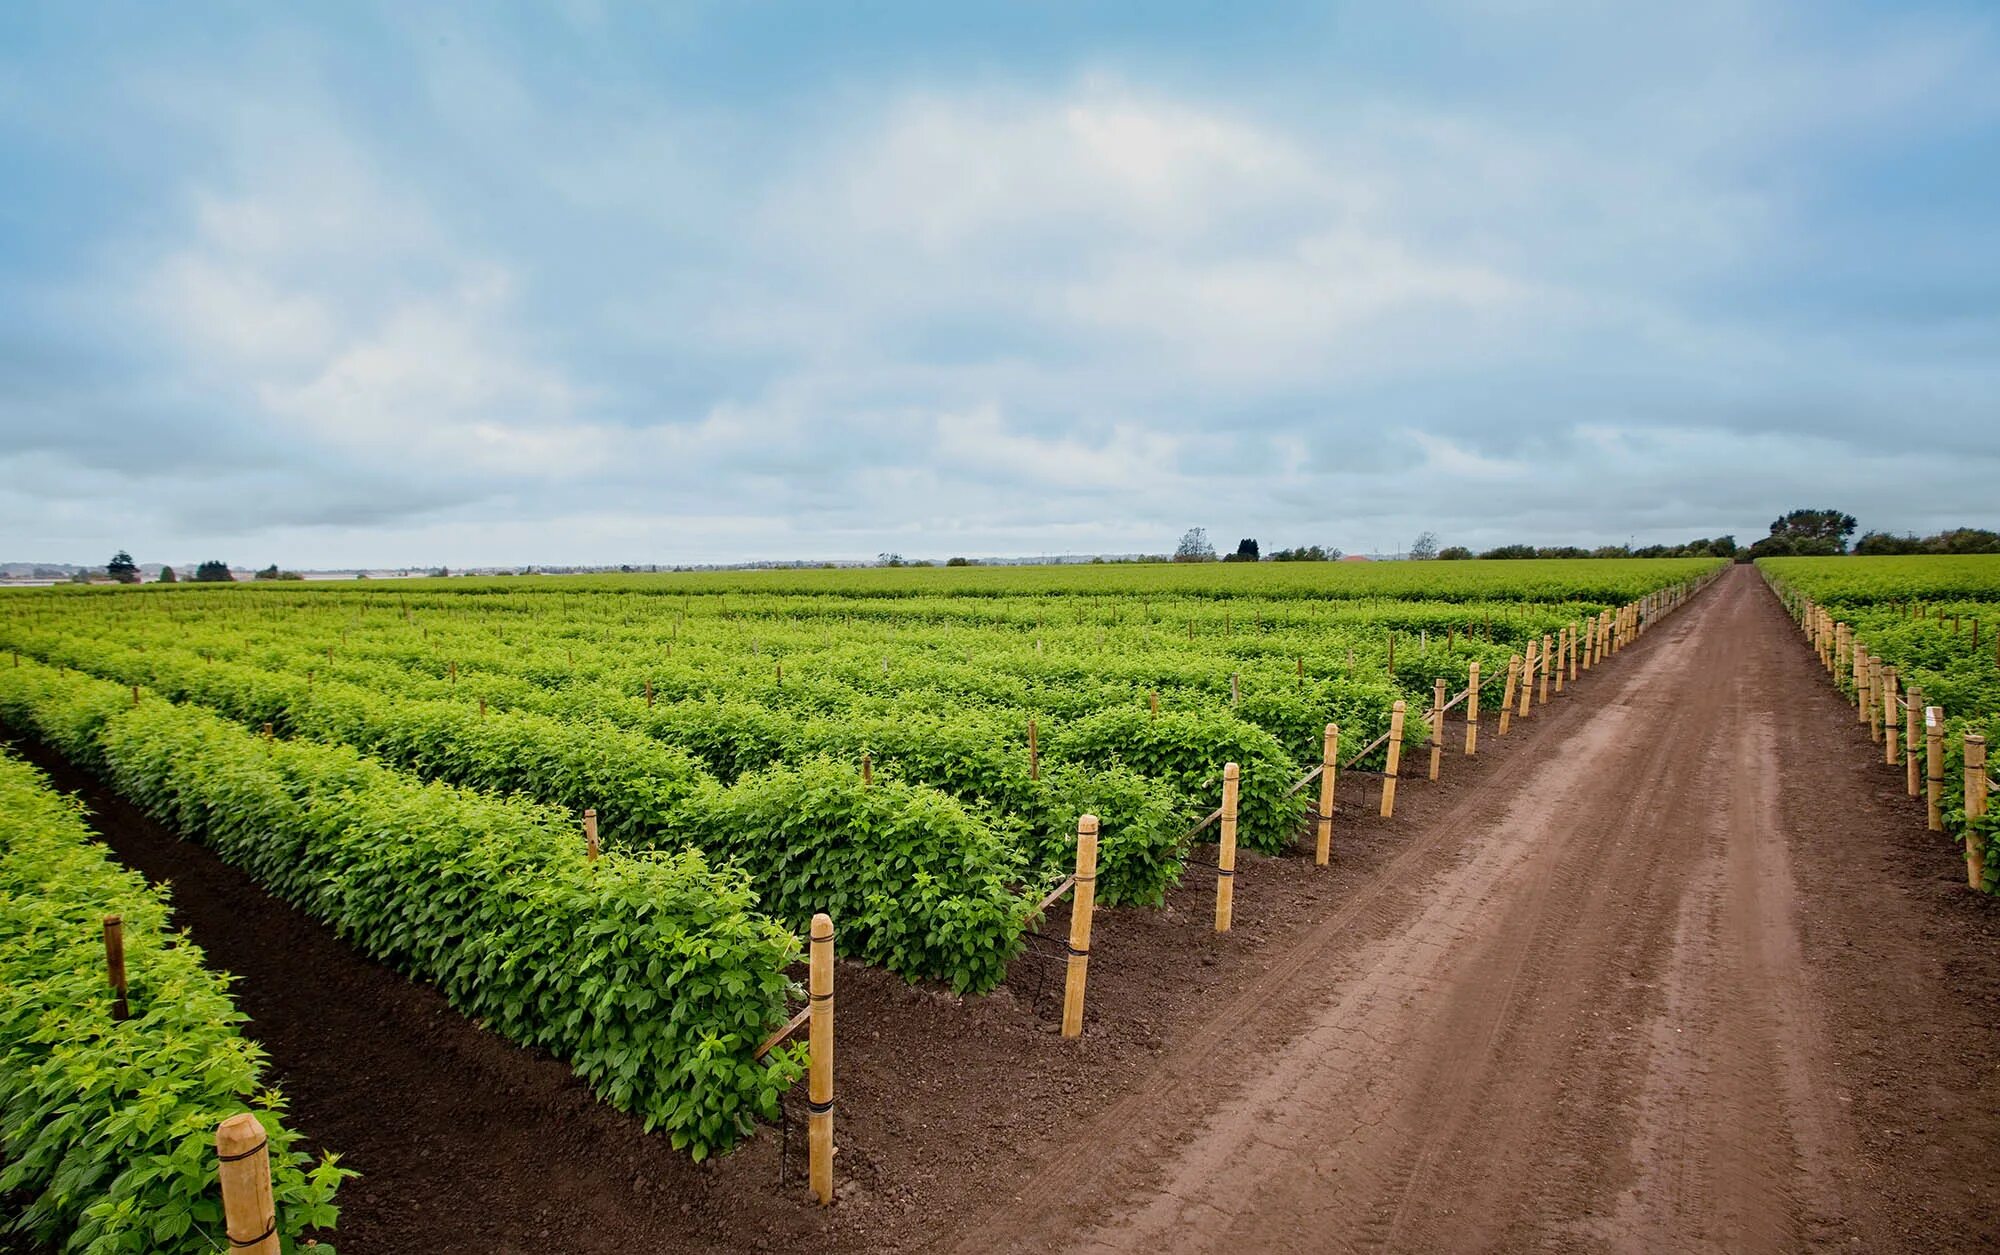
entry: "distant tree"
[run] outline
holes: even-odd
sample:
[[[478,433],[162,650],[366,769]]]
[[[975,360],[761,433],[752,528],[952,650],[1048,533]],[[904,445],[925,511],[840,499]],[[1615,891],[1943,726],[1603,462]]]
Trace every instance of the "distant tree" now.
[[[964,557],[953,557],[948,559],[945,565],[948,567],[964,567],[974,565],[973,561]]]
[[[1208,539],[1204,528],[1194,527],[1185,532],[1181,539],[1174,555],[1174,562],[1201,562],[1214,561],[1216,557],[1215,549]]]
[[[194,582],[232,582],[234,578],[228,563],[218,560],[207,560],[198,565],[192,578]]]
[[[280,568],[274,563],[266,568],[256,572],[253,578],[257,580],[275,580],[281,577]]]
[[[901,554],[892,552],[878,553],[878,561],[880,565],[887,567],[901,567],[906,564]]]
[[[1234,553],[1228,556],[1224,561],[1243,562],[1256,562],[1260,560],[1260,550],[1258,542],[1253,538],[1242,538]]]
[[[1551,559],[1572,559],[1587,558],[1591,556],[1589,551],[1575,546],[1545,546],[1537,549],[1533,555],[1538,558]]]
[[[1302,561],[1312,561],[1319,562],[1339,560],[1343,552],[1337,548],[1324,547],[1317,545],[1312,545],[1274,551],[1270,560],[1283,562]]]
[[[1925,539],[1926,552],[1949,554],[1983,554],[2000,553],[2000,534],[1989,530],[1970,528],[1956,528]]]
[[[1480,559],[1495,560],[1531,559],[1537,556],[1535,547],[1523,544],[1514,544],[1497,547],[1483,552],[1478,555]]]
[[[1856,530],[1857,522],[1854,516],[1830,509],[1795,509],[1770,524],[1770,538],[1784,537],[1796,542],[1825,542],[1831,545],[1836,553],[1845,551],[1847,539]]]
[[[1738,550],[1738,545],[1734,535],[1724,535],[1711,540],[1709,549],[1711,556],[1725,557],[1734,556]]]
[[[122,583],[138,583],[140,578],[138,567],[128,552],[120,549],[106,565],[106,574],[116,581]]]
[[[1433,531],[1424,531],[1411,543],[1409,558],[1416,560],[1427,560],[1436,559],[1438,552],[1438,537]]]
[[[1880,556],[1918,554],[1926,552],[1925,542],[1914,534],[1896,535],[1884,532],[1871,531],[1863,534],[1853,547],[1852,552],[1858,556]]]
[[[1473,558],[1473,553],[1469,548],[1462,546],[1450,546],[1439,550],[1435,555],[1436,560],[1468,560]]]
[[[178,578],[174,570],[171,566],[163,566],[161,570],[158,582],[163,583],[176,583]]]
[[[1610,545],[1596,548],[1591,553],[1591,557],[1601,559],[1621,558],[1630,556],[1630,550],[1624,545]]]

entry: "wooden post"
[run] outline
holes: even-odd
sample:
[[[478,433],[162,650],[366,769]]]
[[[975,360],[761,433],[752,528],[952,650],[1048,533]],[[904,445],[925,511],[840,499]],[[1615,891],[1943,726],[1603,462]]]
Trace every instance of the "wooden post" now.
[[[1327,866],[1330,860],[1330,847],[1333,819],[1336,803],[1336,788],[1338,741],[1339,736],[1337,724],[1330,723],[1325,726],[1323,737],[1322,773],[1320,783],[1315,860],[1317,866]]]
[[[1881,698],[1882,708],[1880,713],[1883,725],[1884,765],[1895,766],[1900,758],[1900,730],[1896,716],[1898,711],[1898,674],[1895,666],[1884,667]]]
[[[861,779],[864,787],[872,787],[872,758],[869,751],[864,750],[861,759]]]
[[[1231,700],[1232,708],[1240,704],[1240,696],[1239,677],[1238,673],[1232,672],[1231,679],[1231,692],[1232,696]]]
[[[1225,764],[1218,850],[1215,932],[1229,932],[1233,916],[1233,882],[1237,840],[1237,817],[1240,782],[1240,768],[1235,762]]]
[[[1867,648],[1864,642],[1855,641],[1851,659],[1850,681],[1855,693],[1855,700],[1857,704],[1857,722],[1866,723],[1868,708],[1868,690],[1867,686],[1869,671],[1867,659]]]
[[[1920,795],[1919,740],[1920,711],[1922,707],[1922,694],[1919,686],[1911,685],[1907,690],[1902,704],[1905,718],[1904,739],[1904,753],[1906,776],[1906,792],[1908,796],[1915,797]]]
[[[1555,675],[1555,692],[1560,694],[1564,691],[1570,646],[1569,629],[1566,625],[1559,629],[1558,640],[1557,664]]]
[[[1581,622],[1570,625],[1568,654],[1569,660],[1569,678],[1573,682],[1579,678],[1582,628]]]
[[[1435,781],[1439,778],[1443,748],[1445,724],[1446,681],[1440,676],[1434,682],[1431,730],[1432,744],[1429,763],[1428,779]]]
[[[1532,698],[1537,658],[1537,643],[1531,638],[1527,643],[1522,672],[1518,703],[1517,716],[1523,718],[1528,716]]]
[[[808,1150],[810,1191],[823,1207],[833,1201],[832,1161],[833,1157],[833,1075],[834,1053],[833,925],[827,913],[816,913],[811,921],[809,981],[809,1080]]]
[[[1079,821],[1062,1022],[1062,1037],[1073,1038],[1079,1036],[1082,1029],[1092,918],[1099,821],[1095,815],[1085,814]]]
[[[1304,678],[1304,674],[1303,656],[1301,655],[1296,658],[1296,673],[1298,681],[1302,682]]]
[[[1150,718],[1156,721],[1159,711],[1159,695],[1157,690],[1151,690],[1149,693],[1149,702]]]
[[[1879,658],[1871,654],[1869,659],[1868,718],[1868,726],[1872,742],[1880,743],[1882,739],[1880,695],[1883,689],[1885,674],[1883,665]]]
[[[1927,804],[1927,828],[1932,831],[1943,831],[1942,802],[1945,773],[1944,764],[1944,714],[1941,707],[1931,706],[1925,709]]]
[[[1550,665],[1554,658],[1552,646],[1554,638],[1545,633],[1542,638],[1541,648],[1540,693],[1538,705],[1547,705],[1550,695]]]
[[[1389,632],[1387,642],[1387,671],[1392,677],[1395,671],[1395,632]]]
[[[108,981],[113,994],[112,1018],[117,1021],[130,1019],[122,929],[122,916],[114,914],[104,917],[102,923]]]
[[[1981,890],[1985,873],[1984,840],[1977,822],[1985,815],[1987,807],[1986,743],[1982,734],[1966,733],[1964,739],[1964,808],[1966,817],[1965,852],[1969,887]]]
[[[487,713],[487,703],[485,698],[481,697],[478,701],[479,716],[483,720]]]
[[[1393,703],[1385,773],[1380,810],[1381,818],[1392,818],[1401,757],[1406,709],[1406,703],[1399,698]]]
[[[1480,663],[1475,659],[1470,663],[1469,668],[1465,739],[1465,754],[1469,757],[1476,755],[1479,715],[1481,678],[1480,673]]]
[[[1500,709],[1498,734],[1504,736],[1509,732],[1518,681],[1522,660],[1521,655],[1514,654],[1510,656]]]
[[[274,735],[273,723],[267,722],[262,725],[261,732],[261,736],[267,741],[273,739]]]
[[[653,685],[651,680],[648,678],[644,680],[644,696],[647,707],[650,709],[655,706],[655,697]]]
[[[1038,737],[1037,722],[1032,716],[1028,722],[1028,752],[1030,780],[1039,780]]]
[[[590,861],[596,861],[600,851],[597,814],[594,808],[587,808],[583,814],[583,828],[586,840],[587,856]]]
[[[280,1249],[266,1135],[260,1122],[248,1111],[221,1121],[215,1136],[225,1229],[230,1250],[255,1255],[279,1255]]]

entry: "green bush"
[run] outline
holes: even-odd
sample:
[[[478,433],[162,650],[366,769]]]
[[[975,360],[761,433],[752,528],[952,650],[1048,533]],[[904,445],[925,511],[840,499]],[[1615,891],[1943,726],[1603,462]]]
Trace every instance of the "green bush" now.
[[[682,806],[681,836],[718,858],[726,857],[745,869],[765,893],[769,909],[788,921],[808,919],[815,910],[834,916],[841,952],[909,976],[939,979],[962,991],[985,991],[1003,979],[1007,963],[1021,946],[1021,932],[1030,903],[1018,890],[1025,870],[1021,856],[952,799],[937,791],[886,777],[864,786],[854,764],[819,758],[747,775],[729,787],[709,785]]]
[[[329,1154],[317,1163],[297,1147],[298,1134],[284,1125],[282,1095],[262,1086],[263,1052],[238,1032],[245,1019],[227,996],[227,975],[203,968],[201,952],[169,928],[167,893],[113,862],[84,826],[76,804],[52,792],[38,771],[0,754],[0,1166],[0,1195],[23,1205],[1,1229],[59,1249],[105,1255],[115,1252],[210,1252],[224,1245],[212,1147],[215,1127],[228,1116],[253,1109],[269,1137],[274,1189],[286,1251],[306,1231],[335,1225],[337,1185],[350,1174]],[[99,920],[110,913],[122,916],[132,1018],[112,1019]]]
[[[1309,799],[1303,793],[1286,796],[1296,777],[1293,762],[1273,735],[1231,715],[1212,712],[1164,712],[1155,718],[1142,709],[1114,709],[1063,723],[1051,739],[1050,754],[1057,761],[1102,768],[1120,764],[1151,778],[1166,780],[1192,798],[1200,815],[1220,804],[1225,763],[1235,761],[1240,769],[1238,838],[1245,846],[1269,853],[1281,852],[1301,829]]]

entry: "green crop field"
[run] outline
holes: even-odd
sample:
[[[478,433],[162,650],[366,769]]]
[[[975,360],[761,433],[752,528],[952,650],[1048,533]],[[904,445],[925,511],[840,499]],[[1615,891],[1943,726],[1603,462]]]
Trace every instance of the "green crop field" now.
[[[2000,734],[2000,555],[1762,559],[1758,564],[1798,617],[1808,602],[1824,609],[1836,622],[1846,623],[1869,654],[1896,668],[1903,686],[1918,685],[1924,705],[1942,707],[1945,717],[1944,821],[1948,830],[1963,838],[1967,829],[1964,789],[1964,735],[1981,734],[1990,745]],[[2000,813],[1991,812],[1970,826],[1986,848],[1984,889],[2000,890]],[[1851,675],[1836,674],[1847,695],[1855,695]]]
[[[1225,763],[1241,767],[1240,841],[1274,854],[1295,844],[1317,794],[1295,787],[1320,762],[1325,724],[1357,753],[1382,737],[1396,701],[1407,703],[1406,743],[1422,744],[1435,681],[1460,690],[1476,661],[1493,696],[1525,646],[1660,590],[1685,589],[1720,563],[1707,559],[868,570],[45,590],[0,594],[0,721],[93,771],[169,828],[206,845],[370,954],[428,983],[498,1033],[562,1057],[605,1101],[638,1114],[698,1158],[729,1148],[770,1115],[806,1063],[802,1043],[751,1054],[796,1001],[800,937],[815,911],[833,916],[844,956],[965,993],[1002,981],[1042,896],[1071,870],[1079,815],[1101,817],[1098,902],[1144,908],[1162,901],[1189,861],[1192,829],[1217,805]],[[594,809],[604,855],[588,861],[578,825]]]

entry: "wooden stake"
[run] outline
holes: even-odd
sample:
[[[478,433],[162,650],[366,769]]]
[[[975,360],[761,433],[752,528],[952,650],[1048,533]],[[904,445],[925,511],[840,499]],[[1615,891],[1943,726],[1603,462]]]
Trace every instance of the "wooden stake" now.
[[[1872,742],[1878,743],[1882,740],[1880,695],[1884,681],[1884,668],[1879,658],[1871,655],[1869,659],[1868,702],[1868,726]]]
[[[1558,631],[1555,677],[1555,692],[1561,694],[1564,690],[1568,666],[1569,644],[1569,628],[1565,626]]]
[[[1925,730],[1926,736],[1925,769],[1927,785],[1927,828],[1932,831],[1943,831],[1942,804],[1945,775],[1944,758],[1944,714],[1941,707],[1931,706],[1925,709]]]
[[[1327,866],[1330,860],[1331,839],[1336,800],[1337,757],[1339,734],[1337,725],[1329,722],[1324,729],[1322,764],[1316,840],[1315,861],[1317,866]]]
[[[485,697],[480,697],[478,703],[479,715],[481,719],[485,719],[487,712],[487,703]]]
[[[1467,757],[1476,756],[1479,716],[1481,678],[1480,673],[1480,663],[1475,659],[1469,664],[1465,740],[1465,753]]]
[[[122,928],[122,916],[110,915],[103,918],[102,923],[108,981],[113,994],[112,1017],[116,1022],[130,1019]]]
[[[598,859],[600,851],[597,813],[594,808],[587,808],[583,814],[583,828],[586,840],[587,858],[593,862]]]
[[[1430,722],[1430,730],[1432,741],[1429,764],[1428,777],[1433,782],[1439,778],[1443,748],[1445,721],[1446,681],[1440,676],[1434,680],[1433,703]]]
[[[1912,685],[1907,690],[1902,703],[1904,714],[1904,754],[1906,778],[1906,792],[1908,796],[1915,797],[1920,795],[1919,740],[1920,711],[1922,707],[1922,696],[1920,687]]]
[[[1537,643],[1531,638],[1527,644],[1523,662],[1519,690],[1517,716],[1523,718],[1528,716],[1532,698],[1537,660]]]
[[[1522,661],[1521,655],[1514,654],[1510,656],[1500,709],[1498,733],[1503,736],[1509,733],[1515,697]]]
[[[221,1121],[215,1136],[225,1229],[231,1251],[255,1255],[279,1255],[280,1248],[266,1134],[260,1122],[248,1111]]]
[[[861,779],[864,787],[872,787],[872,759],[870,753],[864,749],[861,759]]]
[[[1402,750],[1406,707],[1406,702],[1399,698],[1393,703],[1389,738],[1387,748],[1387,759],[1380,810],[1381,818],[1392,818]]]
[[[654,707],[655,703],[655,696],[652,682],[648,677],[644,682],[644,695],[646,704],[649,709]]]
[[[1030,780],[1038,780],[1039,776],[1038,736],[1037,723],[1032,716],[1028,722],[1028,751]]]
[[[808,1148],[810,1192],[823,1207],[833,1202],[834,1005],[833,928],[830,916],[818,912],[811,921],[809,973],[809,1083]]]
[[[1232,672],[1231,679],[1231,690],[1232,698],[1231,700],[1232,708],[1240,704],[1240,690],[1238,673]]]
[[[1547,705],[1550,695],[1550,664],[1554,659],[1552,648],[1553,638],[1545,633],[1542,638],[1540,678],[1540,695],[1538,704]]]
[[[1062,1037],[1071,1038],[1079,1036],[1082,1030],[1092,918],[1099,821],[1095,815],[1086,814],[1079,818],[1077,848],[1062,1022]]]
[[[140,688],[137,684],[131,685],[131,693],[132,705],[135,707],[140,704]]]
[[[455,660],[449,663],[450,679],[451,684],[456,685],[458,677],[458,668]]]
[[[1156,720],[1158,715],[1160,704],[1158,690],[1150,690],[1149,697],[1150,718]]]
[[[1229,932],[1233,915],[1233,885],[1237,840],[1237,819],[1240,773],[1239,765],[1232,762],[1225,764],[1218,850],[1215,932]]]
[[[1884,765],[1896,766],[1900,759],[1900,731],[1897,718],[1898,706],[1898,673],[1894,666],[1884,668],[1881,698],[1882,708],[1880,713],[1883,726]]]
[[[1982,889],[1985,872],[1984,840],[1977,822],[1986,814],[1988,785],[1985,767],[1986,745],[1984,737],[1976,733],[1966,733],[1964,737],[1964,808],[1966,817],[1965,850],[1969,888]]]

